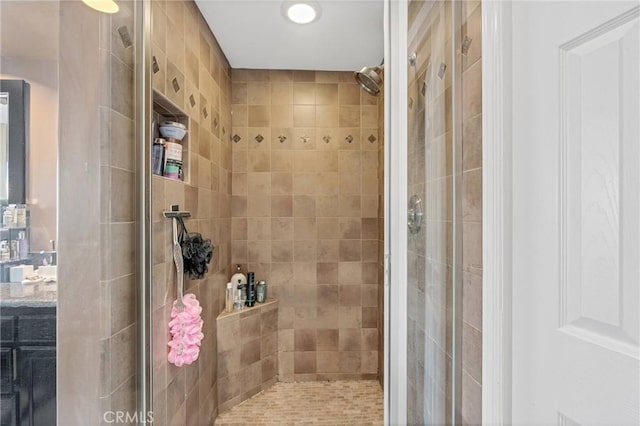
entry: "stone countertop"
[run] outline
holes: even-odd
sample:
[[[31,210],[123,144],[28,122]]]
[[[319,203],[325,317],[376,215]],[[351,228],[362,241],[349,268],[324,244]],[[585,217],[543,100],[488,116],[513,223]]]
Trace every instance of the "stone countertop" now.
[[[41,283],[25,285],[25,286],[18,283],[0,283],[0,307],[57,307],[57,283],[45,284]],[[31,294],[30,287],[34,288]]]

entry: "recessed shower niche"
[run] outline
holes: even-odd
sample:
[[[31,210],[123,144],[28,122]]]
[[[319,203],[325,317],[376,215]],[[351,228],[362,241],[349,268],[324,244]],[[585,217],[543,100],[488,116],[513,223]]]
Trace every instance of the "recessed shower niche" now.
[[[190,183],[189,141],[190,117],[168,99],[156,91],[153,92],[153,138],[151,156],[153,174],[170,179],[182,181],[186,183]]]

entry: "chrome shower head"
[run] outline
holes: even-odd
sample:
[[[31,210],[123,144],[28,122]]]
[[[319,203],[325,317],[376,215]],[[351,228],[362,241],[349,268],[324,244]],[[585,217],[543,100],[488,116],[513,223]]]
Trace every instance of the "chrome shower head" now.
[[[381,66],[371,67],[364,67],[359,71],[354,73],[354,78],[362,88],[364,90],[368,93],[375,96],[379,95],[380,91],[380,87],[383,81],[381,75],[383,69],[382,64]]]

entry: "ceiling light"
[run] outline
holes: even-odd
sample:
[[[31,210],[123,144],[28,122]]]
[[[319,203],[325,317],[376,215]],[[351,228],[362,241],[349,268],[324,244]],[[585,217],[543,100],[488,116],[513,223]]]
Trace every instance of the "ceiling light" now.
[[[298,24],[307,24],[316,20],[319,16],[320,12],[320,8],[319,4],[313,1],[286,1],[283,5],[283,14],[291,21]]]
[[[82,0],[86,5],[100,12],[105,13],[113,14],[119,11],[119,7],[114,0]]]

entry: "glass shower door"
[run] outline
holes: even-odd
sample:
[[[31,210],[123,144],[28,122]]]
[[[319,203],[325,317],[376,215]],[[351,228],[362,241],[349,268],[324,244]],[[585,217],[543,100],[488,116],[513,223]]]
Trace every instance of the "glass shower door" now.
[[[458,172],[461,154],[457,146],[460,138],[458,115],[460,90],[459,59],[453,46],[458,45],[459,21],[457,15],[460,2],[441,1],[435,2],[414,1],[409,3],[408,28],[409,57],[408,76],[408,150],[407,154],[408,174],[408,248],[407,283],[408,308],[407,317],[408,337],[407,360],[407,419],[410,424],[460,424],[460,353],[460,273],[460,221],[458,216],[460,176]]]

